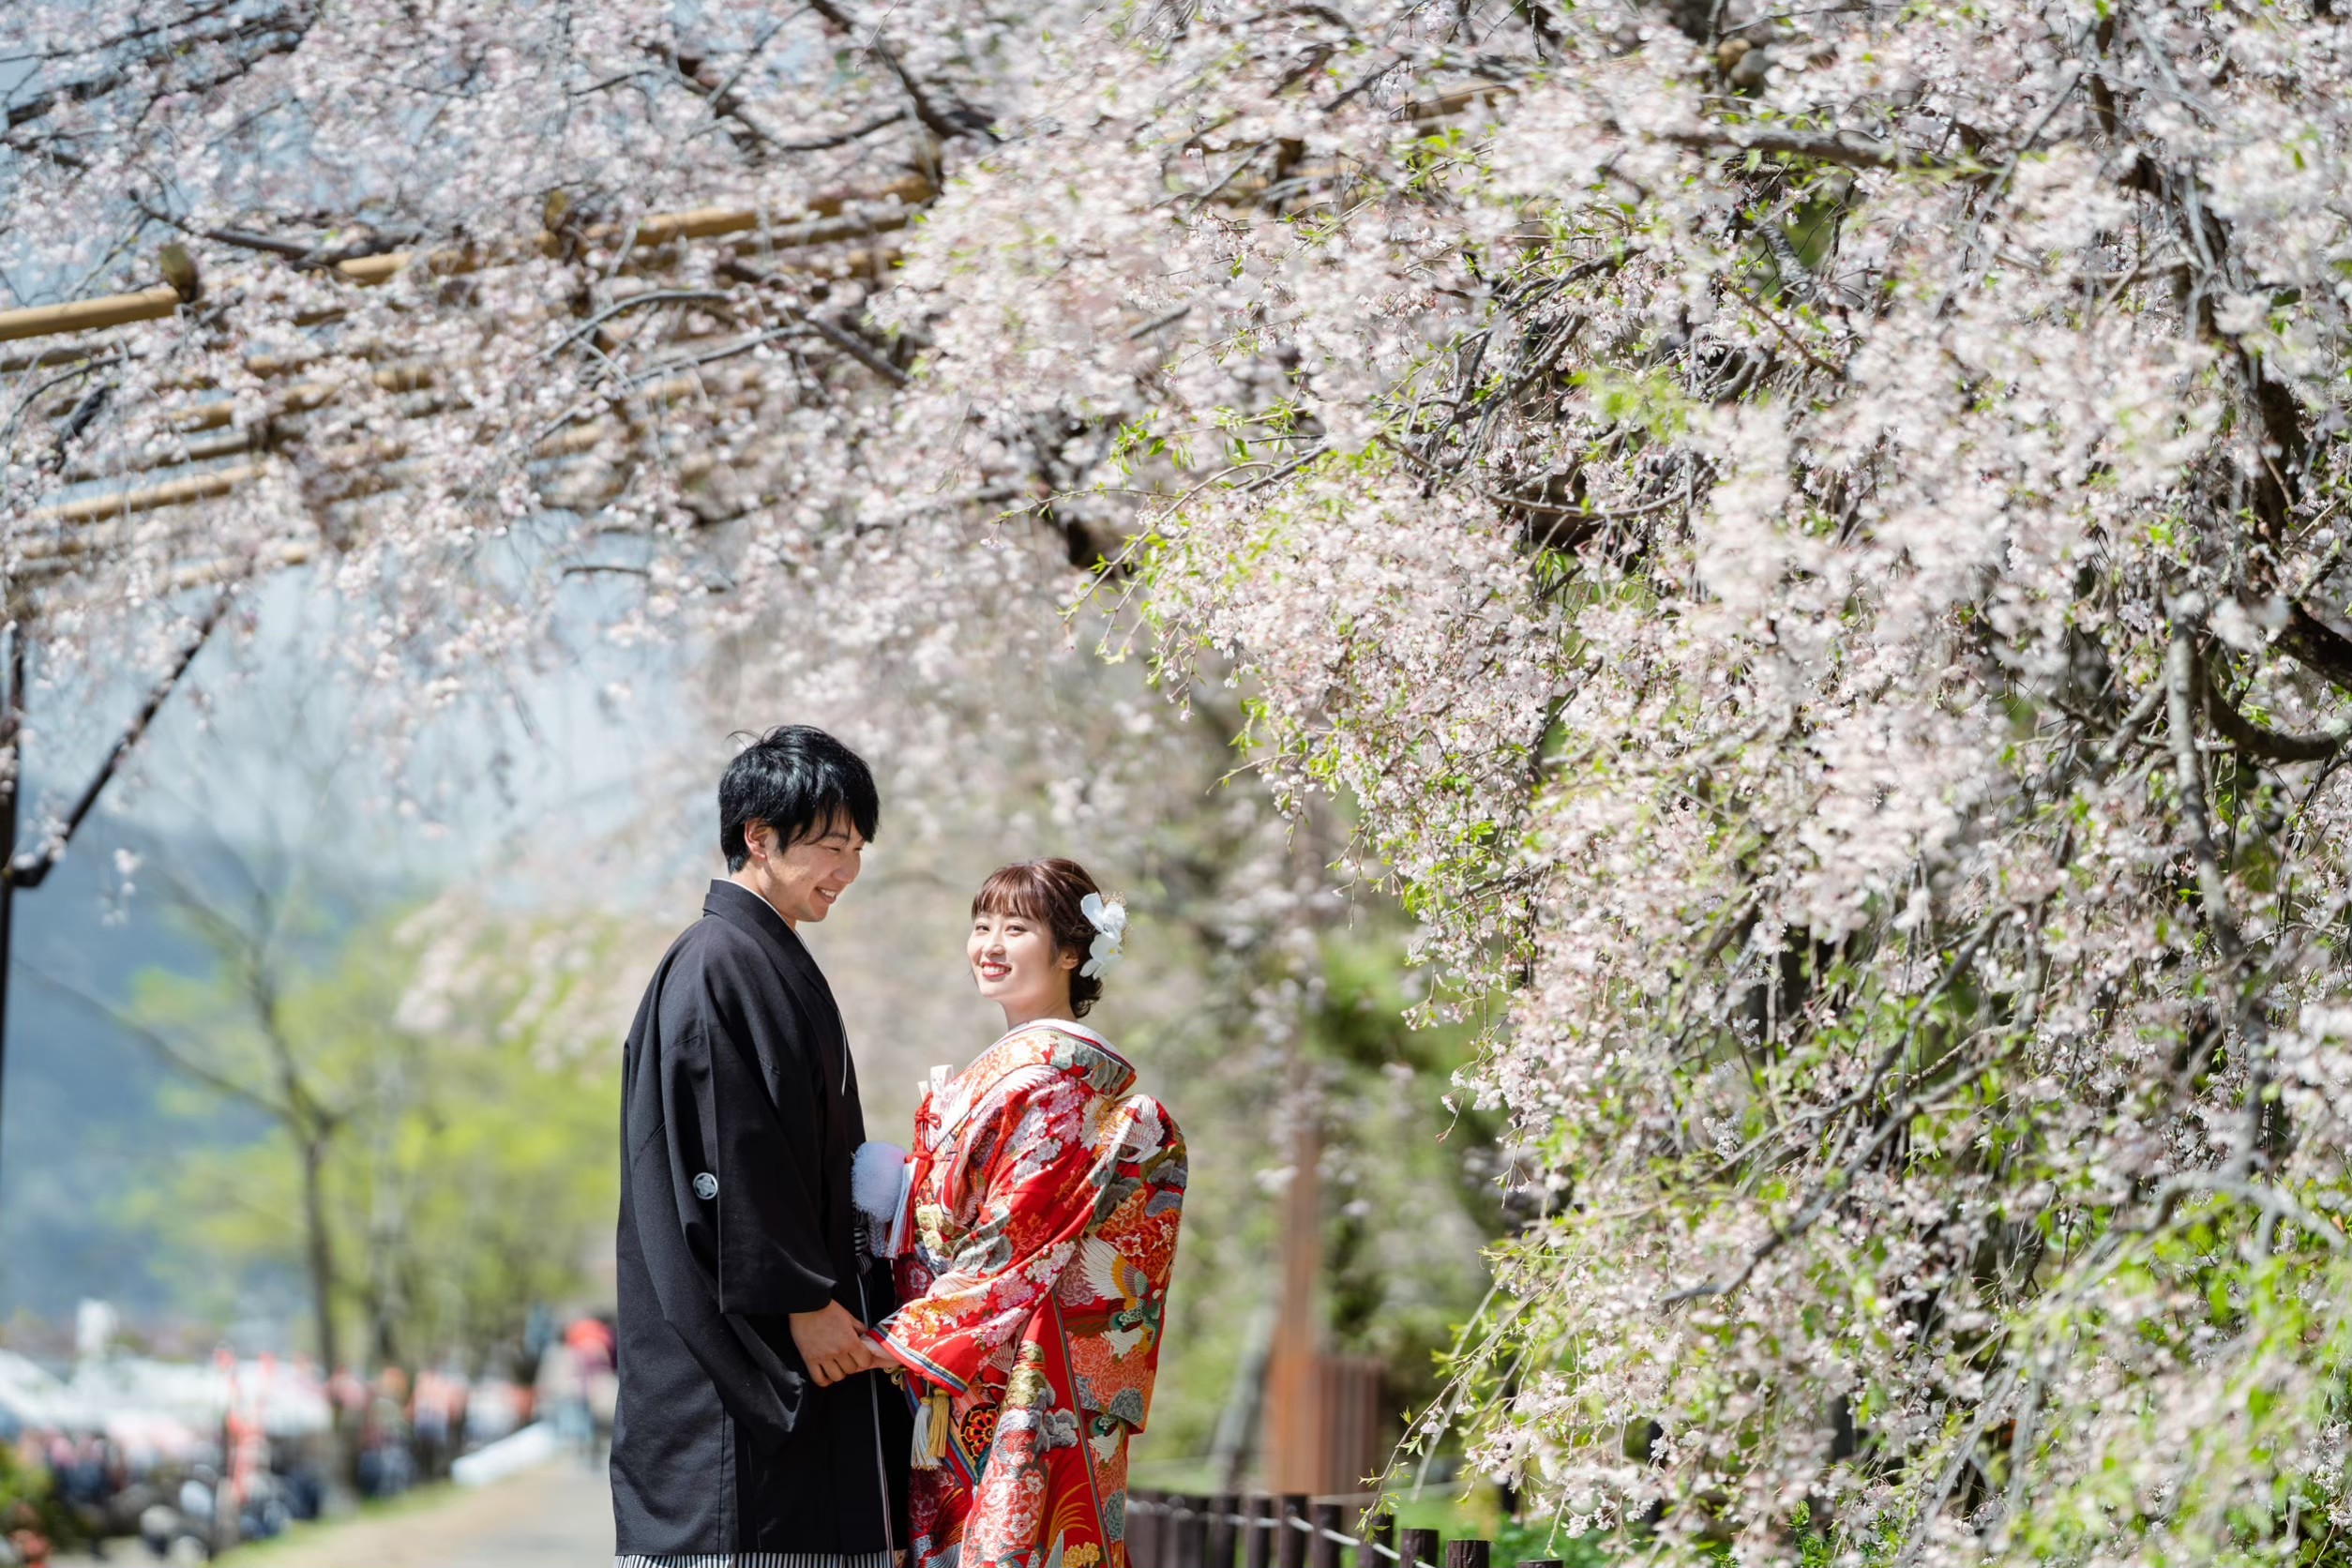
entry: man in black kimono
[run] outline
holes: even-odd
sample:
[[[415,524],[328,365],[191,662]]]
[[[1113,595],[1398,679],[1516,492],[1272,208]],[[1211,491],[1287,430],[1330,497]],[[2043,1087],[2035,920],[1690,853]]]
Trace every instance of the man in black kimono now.
[[[792,726],[770,732],[735,758],[719,784],[720,840],[731,875],[711,884],[701,919],[678,938],[654,975],[626,1043],[617,1260],[619,1396],[611,1465],[620,1568],[888,1568],[903,1541],[910,1415],[861,1332],[892,1309],[888,1272],[860,1257],[852,1216],[851,1165],[865,1132],[853,1067],[832,993],[795,929],[823,917],[852,881],[879,819],[875,784],[862,761],[822,731]]]

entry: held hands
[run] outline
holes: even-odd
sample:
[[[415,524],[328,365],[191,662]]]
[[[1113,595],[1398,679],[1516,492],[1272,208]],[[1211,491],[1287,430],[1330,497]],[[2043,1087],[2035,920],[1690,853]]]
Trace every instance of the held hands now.
[[[887,1368],[897,1364],[867,1340],[866,1325],[837,1303],[831,1303],[813,1312],[790,1314],[789,1322],[792,1340],[812,1378],[819,1387],[828,1387],[857,1373]]]

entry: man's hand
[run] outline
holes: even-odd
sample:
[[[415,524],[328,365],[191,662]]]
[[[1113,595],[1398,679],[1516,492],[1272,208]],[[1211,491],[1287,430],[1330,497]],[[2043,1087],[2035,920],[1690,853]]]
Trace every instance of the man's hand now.
[[[818,1387],[829,1387],[850,1376],[892,1364],[867,1341],[865,1324],[837,1303],[832,1303],[814,1312],[790,1314],[789,1321],[792,1336],[804,1363]]]

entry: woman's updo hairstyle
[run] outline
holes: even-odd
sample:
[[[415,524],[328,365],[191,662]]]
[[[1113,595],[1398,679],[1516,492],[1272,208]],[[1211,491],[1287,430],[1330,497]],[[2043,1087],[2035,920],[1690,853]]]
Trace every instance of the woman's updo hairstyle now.
[[[1006,865],[989,875],[975,895],[971,912],[974,917],[986,913],[1024,918],[1049,932],[1059,953],[1078,955],[1083,964],[1098,931],[1080,908],[1083,898],[1101,890],[1082,866],[1064,858],[1046,858]],[[1070,971],[1072,1014],[1082,1018],[1102,993],[1102,980]]]

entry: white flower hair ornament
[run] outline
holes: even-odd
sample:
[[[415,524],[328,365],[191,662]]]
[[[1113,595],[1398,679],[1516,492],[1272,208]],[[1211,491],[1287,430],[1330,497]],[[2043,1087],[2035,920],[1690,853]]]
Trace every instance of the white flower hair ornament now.
[[[1081,900],[1079,909],[1097,933],[1091,945],[1089,957],[1079,970],[1081,976],[1092,979],[1102,979],[1122,957],[1127,918],[1123,905],[1115,899],[1108,900],[1099,893],[1088,893]]]

